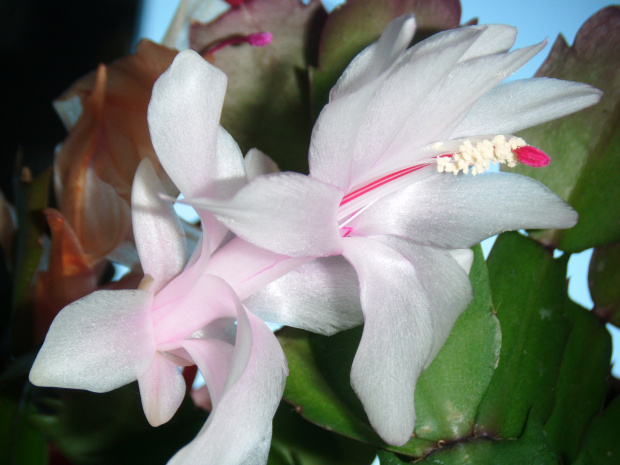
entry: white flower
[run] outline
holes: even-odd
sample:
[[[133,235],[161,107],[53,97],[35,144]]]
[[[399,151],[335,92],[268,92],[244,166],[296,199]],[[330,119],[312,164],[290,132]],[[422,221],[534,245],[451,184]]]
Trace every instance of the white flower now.
[[[288,370],[283,352],[273,333],[264,322],[247,310],[229,283],[210,273],[211,254],[228,232],[208,211],[199,211],[204,229],[202,241],[188,262],[182,227],[170,202],[162,197],[164,190],[150,162],[145,159],[138,167],[132,189],[132,220],[137,249],[145,276],[139,289],[95,292],[65,307],[55,319],[30,372],[30,380],[36,385],[106,392],[138,380],[145,416],[154,427],[164,423],[173,416],[184,398],[185,383],[178,367],[196,364],[205,378],[213,408],[206,423],[196,437],[170,460],[169,464],[263,464],[267,462],[272,429],[272,420],[281,398]],[[247,181],[242,157],[236,142],[218,125],[227,77],[192,51],[180,52],[169,70],[156,82],[149,110],[149,124],[155,148],[171,178],[185,195],[208,195],[226,199]],[[218,259],[232,266],[241,281],[255,275],[252,266],[261,268],[264,253],[246,259],[246,276],[234,261],[235,246],[217,253]],[[251,171],[264,171],[269,161],[255,155],[248,165]]]
[[[319,116],[312,135],[309,177],[292,173],[273,174],[255,179],[226,202],[211,198],[194,199],[191,204],[209,209],[241,238],[272,251],[295,257],[326,257],[342,254],[357,272],[365,328],[351,371],[351,382],[377,432],[389,443],[402,445],[412,436],[415,420],[413,393],[420,372],[430,363],[443,344],[455,321],[473,297],[468,275],[472,259],[471,246],[502,231],[526,228],[569,228],[577,222],[577,214],[545,186],[529,178],[515,174],[497,173],[472,176],[486,170],[490,161],[545,165],[544,154],[511,135],[517,131],[579,110],[598,102],[601,92],[587,85],[551,79],[532,79],[499,84],[543,48],[544,43],[510,52],[517,30],[505,25],[475,26],[441,32],[406,50],[416,28],[413,17],[402,17],[391,22],[378,42],[368,47],[353,60],[330,93],[330,100]],[[299,288],[305,284],[285,278],[258,294],[261,300],[277,307],[281,295],[300,295]],[[309,312],[322,312],[309,299],[297,300]],[[312,282],[311,268],[304,282]]]

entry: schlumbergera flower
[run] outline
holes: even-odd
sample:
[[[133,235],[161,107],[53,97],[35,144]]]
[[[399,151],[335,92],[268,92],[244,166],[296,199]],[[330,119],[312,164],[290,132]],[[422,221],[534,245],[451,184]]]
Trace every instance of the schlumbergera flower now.
[[[144,39],[138,46],[136,53],[121,59],[108,66],[101,64],[96,72],[80,78],[53,104],[70,133],[57,152],[54,167],[54,185],[59,211],[66,220],[62,237],[72,234],[83,251],[82,257],[91,265],[106,256],[132,267],[136,259],[131,230],[130,199],[132,182],[138,165],[145,157],[152,161],[157,172],[162,173],[149,137],[145,116],[154,82],[167,69],[177,52]]]
[[[188,262],[182,227],[150,162],[146,159],[139,166],[132,190],[132,219],[137,249],[145,276],[137,290],[97,291],[65,307],[54,321],[30,373],[30,379],[35,385],[83,389],[105,393],[137,379],[145,413],[150,423],[156,426],[169,420],[180,405],[185,393],[185,384],[178,367],[196,364],[204,376],[213,407],[207,422],[194,440],[175,455],[169,464],[265,464],[269,450],[272,419],[282,394],[287,371],[285,357],[275,337],[263,321],[248,311],[230,285],[210,272],[211,253],[226,235],[226,229],[217,223],[209,211],[199,211],[204,227],[202,241]],[[236,143],[218,124],[227,78],[192,51],[180,53],[170,68],[156,83],[148,117],[154,145],[171,179],[185,195],[206,195],[228,198],[248,181],[243,158]],[[268,159],[254,151],[245,161],[250,176],[272,169]],[[179,146],[168,142],[188,132],[197,138]],[[180,121],[185,124],[178,124],[168,133],[157,133],[168,121]],[[234,266],[234,261],[221,256],[229,252],[219,251],[219,259]],[[246,279],[256,274],[250,265]]]
[[[210,210],[238,236],[258,246],[306,263],[304,277],[296,282],[285,275],[246,301],[251,308],[265,304],[277,308],[284,295],[285,306],[306,306],[310,311],[321,312],[300,290],[314,279],[311,264],[326,257],[343,256],[357,274],[364,329],[351,371],[351,383],[375,429],[387,443],[401,445],[409,440],[415,426],[414,389],[421,371],[430,364],[448,336],[455,321],[473,298],[468,274],[473,257],[470,247],[499,232],[524,228],[569,228],[577,222],[577,214],[545,186],[527,177],[508,173],[483,173],[491,162],[543,166],[548,162],[546,155],[512,134],[522,129],[580,110],[597,102],[601,92],[587,85],[551,79],[530,79],[499,84],[544,47],[544,43],[510,52],[517,29],[503,25],[474,26],[441,32],[407,49],[416,28],[413,17],[400,17],[389,24],[379,41],[362,51],[348,66],[334,88],[314,127],[310,150],[310,177],[290,172],[257,177],[228,200],[209,198],[193,199],[189,204]],[[287,260],[280,258],[273,268]]]

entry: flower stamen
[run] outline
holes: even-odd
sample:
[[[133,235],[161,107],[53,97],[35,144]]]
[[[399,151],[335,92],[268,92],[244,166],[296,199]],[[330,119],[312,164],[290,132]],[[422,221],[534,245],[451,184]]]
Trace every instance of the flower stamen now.
[[[436,157],[438,172],[451,172],[456,175],[461,171],[466,175],[469,171],[470,166],[472,175],[480,174],[489,169],[491,163],[505,164],[509,167],[514,167],[520,162],[535,167],[546,166],[549,162],[549,157],[539,149],[528,145],[523,139],[516,137],[507,138],[503,135],[497,135],[491,140],[486,139],[475,143],[469,140],[463,141],[456,153],[443,155]]]
[[[425,167],[429,164],[420,164],[422,165],[417,165],[403,169],[382,177],[350,193],[344,196],[340,204],[342,206],[362,195],[375,189],[394,180],[413,172]]]

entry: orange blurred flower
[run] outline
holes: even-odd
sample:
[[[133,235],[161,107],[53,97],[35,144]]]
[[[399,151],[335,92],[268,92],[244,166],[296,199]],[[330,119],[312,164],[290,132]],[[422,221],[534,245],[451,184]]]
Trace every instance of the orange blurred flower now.
[[[124,263],[134,263],[133,242],[129,209],[131,186],[136,168],[143,158],[149,158],[170,193],[174,194],[175,190],[160,166],[151,143],[146,120],[146,114],[153,84],[158,77],[169,66],[177,52],[146,40],[140,43],[135,54],[121,59],[109,66],[101,64],[96,72],[80,79],[54,103],[56,108],[70,132],[57,154],[55,162],[55,189],[60,211],[68,222],[87,257],[86,261],[92,263],[105,256]]]

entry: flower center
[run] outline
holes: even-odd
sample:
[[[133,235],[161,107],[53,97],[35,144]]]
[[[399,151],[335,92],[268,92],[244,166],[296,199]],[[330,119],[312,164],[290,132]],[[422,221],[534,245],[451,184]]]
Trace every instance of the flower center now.
[[[517,161],[530,166],[537,167],[546,166],[549,162],[549,157],[541,150],[526,144],[523,139],[514,136],[509,139],[502,135],[497,135],[491,140],[484,140],[473,143],[469,140],[465,140],[459,147],[457,152],[437,157],[437,171],[442,172],[451,172],[456,175],[461,171],[466,175],[472,167],[472,175],[480,174],[489,169],[491,162],[505,164],[510,167],[516,167]]]
[[[481,138],[477,140],[447,141],[450,153],[439,155],[445,143],[439,142],[428,147],[432,153],[423,158],[417,158],[421,163],[394,171],[365,184],[358,188],[347,193],[340,202],[338,214],[341,237],[347,237],[354,233],[353,228],[346,226],[372,204],[383,197],[431,174],[432,171],[425,170],[414,173],[436,163],[438,172],[451,172],[456,175],[461,171],[466,175],[472,167],[471,174],[476,175],[489,169],[491,163],[502,163],[512,167],[516,166],[518,162],[535,167],[546,166],[549,162],[549,157],[542,151],[534,147],[527,145],[523,139],[516,137],[507,138],[503,135],[498,135],[489,140]]]

